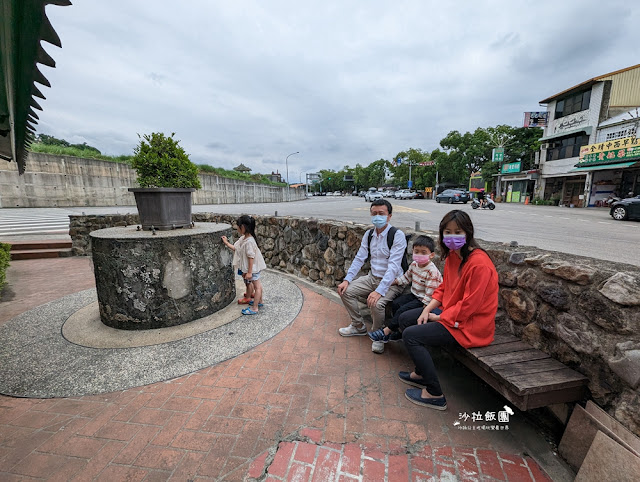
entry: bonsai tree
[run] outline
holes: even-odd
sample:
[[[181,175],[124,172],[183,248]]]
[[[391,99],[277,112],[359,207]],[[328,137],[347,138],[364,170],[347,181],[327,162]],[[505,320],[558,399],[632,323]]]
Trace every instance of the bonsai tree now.
[[[168,137],[161,133],[153,133],[149,135],[144,135],[141,139],[139,144],[134,150],[134,156],[130,164],[137,172],[137,181],[142,188],[158,188],[162,187],[173,188],[202,188],[198,176],[198,167],[192,163],[184,150],[173,137],[175,133]]]

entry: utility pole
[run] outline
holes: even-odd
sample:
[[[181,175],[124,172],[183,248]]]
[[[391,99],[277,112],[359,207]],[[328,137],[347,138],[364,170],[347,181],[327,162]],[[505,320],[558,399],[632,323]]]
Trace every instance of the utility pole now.
[[[287,201],[290,201],[290,189],[289,185],[290,185],[288,174],[288,158],[293,155],[295,154],[299,154],[299,151],[287,155],[285,162],[286,164],[287,188]]]

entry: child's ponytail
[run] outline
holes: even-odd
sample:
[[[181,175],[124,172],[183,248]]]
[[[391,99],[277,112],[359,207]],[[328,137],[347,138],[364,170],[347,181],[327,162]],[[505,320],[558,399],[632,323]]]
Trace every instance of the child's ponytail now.
[[[244,226],[245,232],[249,234],[253,237],[257,245],[257,239],[255,233],[255,225],[256,227],[255,219],[248,215],[241,215],[236,221],[238,226]]]

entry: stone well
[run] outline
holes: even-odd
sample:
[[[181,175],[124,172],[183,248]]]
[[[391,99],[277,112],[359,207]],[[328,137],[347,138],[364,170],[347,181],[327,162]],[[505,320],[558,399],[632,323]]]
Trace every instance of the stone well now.
[[[236,295],[232,265],[232,252],[220,241],[223,235],[231,237],[231,225],[222,223],[201,223],[192,228],[152,233],[148,231],[138,231],[136,226],[107,228],[91,232],[92,253],[101,321],[106,325],[114,328],[131,330],[152,329],[180,325],[209,315],[220,310],[233,301]]]

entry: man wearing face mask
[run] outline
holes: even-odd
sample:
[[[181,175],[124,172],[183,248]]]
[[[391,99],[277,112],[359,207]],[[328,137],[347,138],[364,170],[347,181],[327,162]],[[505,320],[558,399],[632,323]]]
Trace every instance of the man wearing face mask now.
[[[366,302],[371,311],[372,323],[372,331],[380,329],[385,319],[385,306],[404,291],[402,286],[392,285],[393,281],[403,274],[402,259],[407,245],[404,233],[396,229],[391,247],[388,246],[387,237],[389,231],[392,227],[389,223],[392,213],[391,203],[384,199],[373,201],[370,208],[371,220],[374,227],[369,244],[370,229],[365,233],[359,249],[342,283],[338,285],[337,290],[351,319],[350,325],[339,329],[340,336],[367,336],[367,330],[358,306],[358,301]],[[367,275],[354,279],[369,256],[371,269]],[[373,341],[371,350],[375,353],[384,353],[384,343],[380,341]]]

